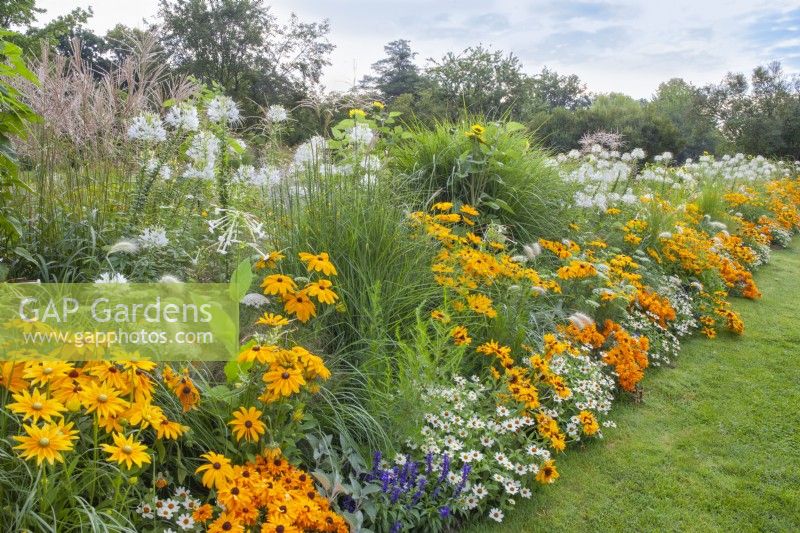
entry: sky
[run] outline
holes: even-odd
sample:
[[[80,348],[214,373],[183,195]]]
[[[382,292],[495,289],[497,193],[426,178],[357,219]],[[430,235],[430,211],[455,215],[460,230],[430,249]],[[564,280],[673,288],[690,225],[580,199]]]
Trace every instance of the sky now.
[[[284,21],[292,11],[305,21],[329,20],[331,25],[330,41],[336,45],[322,82],[330,89],[346,89],[370,71],[370,65],[382,57],[384,44],[395,39],[409,39],[420,65],[449,51],[457,51],[478,44],[516,54],[530,74],[546,66],[563,74],[577,74],[592,92],[622,92],[638,98],[650,97],[661,82],[677,76],[698,84],[720,81],[727,71],[749,72],[754,66],[779,59],[787,72],[800,73],[800,5],[797,0],[771,0],[767,2],[751,0],[563,0],[559,1],[473,0],[266,0],[276,14]],[[100,34],[118,23],[143,27],[142,18],[154,20],[159,0],[37,0],[37,5],[48,10],[40,22],[65,13],[75,7],[92,7],[95,15],[88,26]]]

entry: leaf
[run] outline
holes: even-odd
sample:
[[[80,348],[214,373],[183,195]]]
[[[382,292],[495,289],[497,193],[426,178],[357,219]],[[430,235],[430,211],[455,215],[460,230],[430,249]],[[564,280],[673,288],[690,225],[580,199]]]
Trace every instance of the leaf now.
[[[252,284],[253,278],[254,278],[250,261],[246,258],[237,267],[232,276],[230,284],[230,295],[233,300],[238,303],[248,292]]]
[[[231,383],[238,381],[241,374],[247,372],[252,367],[253,363],[251,362],[246,362],[240,363],[234,359],[227,362],[224,367],[224,371],[227,381]]]
[[[17,247],[13,250],[15,254],[25,259],[33,264],[38,264],[37,260],[25,249],[21,247]]]
[[[501,199],[495,199],[494,202],[502,209],[507,212],[511,214],[515,214],[512,208],[508,205],[508,203]]]
[[[332,483],[330,479],[326,474],[319,470],[315,470],[312,474],[320,485],[321,485],[326,494],[330,494],[330,490],[332,486]]]
[[[245,150],[244,146],[236,139],[234,138],[228,138],[228,142],[229,146],[233,149],[235,153],[239,154],[243,154]]]

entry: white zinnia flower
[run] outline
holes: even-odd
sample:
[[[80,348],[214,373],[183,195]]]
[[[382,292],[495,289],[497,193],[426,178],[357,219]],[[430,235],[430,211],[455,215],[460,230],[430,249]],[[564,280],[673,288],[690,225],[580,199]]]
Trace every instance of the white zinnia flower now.
[[[189,530],[194,528],[195,522],[193,517],[188,513],[184,513],[178,517],[177,521],[177,525],[184,531]]]
[[[492,508],[489,513],[488,517],[497,522],[502,522],[504,518],[504,514],[500,509],[496,508]]]

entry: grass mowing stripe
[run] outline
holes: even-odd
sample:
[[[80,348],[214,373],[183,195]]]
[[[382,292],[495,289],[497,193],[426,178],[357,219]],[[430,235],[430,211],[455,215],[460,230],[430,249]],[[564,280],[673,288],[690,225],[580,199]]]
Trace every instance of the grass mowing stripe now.
[[[800,300],[800,245],[796,241],[789,250],[773,253],[771,264],[761,269],[755,277],[764,296],[758,301],[736,300],[734,305],[747,325],[743,337],[721,335],[716,341],[696,338],[686,342],[674,368],[651,370],[643,382],[645,393],[642,405],[622,400],[611,413],[619,428],[605,430],[605,439],[568,453],[557,461],[561,476],[557,484],[534,491],[532,501],[517,499],[517,508],[506,514],[506,521],[499,526],[486,522],[473,526],[472,531],[515,532],[565,531],[800,531],[800,314],[796,311]]]

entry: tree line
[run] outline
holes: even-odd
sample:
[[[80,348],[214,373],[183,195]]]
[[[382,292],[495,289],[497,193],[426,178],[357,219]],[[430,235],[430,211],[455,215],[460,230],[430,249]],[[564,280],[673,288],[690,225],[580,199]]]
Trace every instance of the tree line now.
[[[541,144],[557,152],[578,147],[581,136],[598,130],[620,133],[629,147],[641,147],[651,154],[671,151],[678,159],[695,158],[703,153],[739,152],[800,159],[800,79],[786,74],[777,62],[755,68],[749,75],[731,72],[718,83],[698,86],[679,78],[664,81],[650,99],[636,99],[621,93],[592,94],[577,75],[564,75],[544,67],[539,73],[527,74],[517,56],[481,45],[420,62],[409,41],[401,38],[384,45],[385,54],[347,95],[335,95],[340,101],[376,98],[422,123],[457,118],[465,114],[516,120],[536,131]],[[281,22],[263,0],[161,0],[158,15],[144,31],[119,24],[104,35],[96,35],[88,26],[92,10],[77,9],[42,26],[35,24],[42,11],[33,0],[0,0],[0,24],[19,33],[12,37],[28,54],[40,53],[43,46],[65,54],[79,54],[99,76],[125,57],[143,31],[156,32],[171,70],[219,88],[244,104],[246,114],[255,115],[267,105],[280,104],[294,108],[301,102],[320,101],[320,80],[335,45],[329,41],[330,26],[327,21],[306,22],[294,15]],[[297,140],[319,128],[321,111],[317,105],[304,105],[295,112]],[[325,112],[332,116],[339,112],[334,108]],[[329,115],[322,125],[333,122]]]

